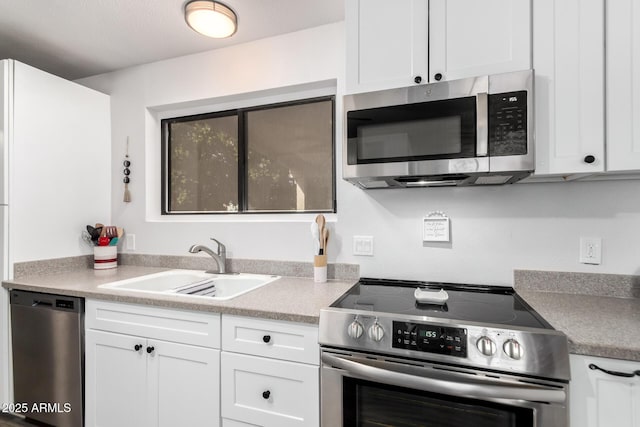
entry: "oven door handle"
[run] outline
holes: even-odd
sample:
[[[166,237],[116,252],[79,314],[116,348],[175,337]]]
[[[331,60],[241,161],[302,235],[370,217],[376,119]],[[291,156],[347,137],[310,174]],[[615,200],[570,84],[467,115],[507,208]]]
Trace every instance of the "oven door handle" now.
[[[370,381],[442,394],[452,394],[471,398],[484,399],[488,398],[556,403],[565,404],[567,399],[565,391],[543,386],[533,385],[518,386],[491,384],[478,384],[429,378],[387,370],[338,357],[324,352],[322,358],[323,363],[343,370],[356,377]]]

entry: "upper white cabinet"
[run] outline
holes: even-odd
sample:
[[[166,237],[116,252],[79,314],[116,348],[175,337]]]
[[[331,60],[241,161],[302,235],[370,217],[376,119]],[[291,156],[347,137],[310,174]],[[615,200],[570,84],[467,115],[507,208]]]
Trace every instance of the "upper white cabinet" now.
[[[606,171],[617,172],[640,171],[640,3],[636,0],[611,0],[606,3],[606,122]]]
[[[347,54],[346,59],[347,72],[346,77],[347,92],[359,92],[406,86],[418,82],[426,82],[428,78],[428,0],[398,0],[391,2],[380,0],[346,0],[345,5],[346,41]]]
[[[407,86],[412,84],[446,80],[527,69],[531,68],[531,25],[530,0],[494,0],[479,2],[472,0],[400,0],[390,3],[379,0],[347,0],[345,13],[347,46],[346,73],[347,92],[351,93]]]
[[[640,376],[632,374],[640,369],[640,363],[628,361],[576,355],[571,355],[570,359],[572,380],[570,386],[570,411],[571,427],[640,427]],[[590,369],[591,364],[601,369]],[[619,374],[631,375],[626,377]]]
[[[573,174],[601,172],[605,170],[604,145],[604,0],[534,0],[533,5],[533,67],[535,71],[536,175]]]
[[[439,74],[442,80],[452,80],[468,77],[531,69],[531,6],[529,0],[490,0],[480,1],[458,0],[429,0],[429,82],[436,81]]]

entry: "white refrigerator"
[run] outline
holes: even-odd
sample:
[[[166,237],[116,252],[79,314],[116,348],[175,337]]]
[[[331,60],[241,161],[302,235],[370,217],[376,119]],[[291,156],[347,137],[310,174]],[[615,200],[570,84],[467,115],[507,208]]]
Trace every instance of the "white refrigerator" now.
[[[6,280],[10,277],[8,245],[9,240],[8,215],[9,196],[8,192],[9,178],[9,157],[10,107],[12,93],[10,89],[10,61],[4,60],[0,62],[0,280]],[[9,308],[8,293],[4,288],[0,288],[0,378],[10,378],[9,360]],[[0,386],[0,404],[11,403],[11,397],[9,389],[9,381],[1,381]]]
[[[4,59],[0,61],[0,278],[4,280],[13,278],[13,265],[17,263],[89,255],[92,250],[81,240],[81,232],[87,224],[98,222],[106,223],[110,222],[112,169],[120,172],[120,163],[111,165],[110,97],[105,94],[16,61]],[[0,404],[12,403],[12,389],[8,292],[0,287]],[[47,235],[43,238],[42,229],[33,224],[47,224]]]

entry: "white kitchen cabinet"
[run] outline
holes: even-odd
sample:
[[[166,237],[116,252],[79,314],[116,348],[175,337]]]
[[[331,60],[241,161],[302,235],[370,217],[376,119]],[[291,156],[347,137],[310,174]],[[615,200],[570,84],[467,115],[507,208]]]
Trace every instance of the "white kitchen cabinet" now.
[[[401,0],[390,3],[379,0],[350,0],[345,3],[346,43],[347,48],[346,65],[346,81],[347,93],[352,93],[408,86],[413,84],[455,79],[527,69],[531,68],[531,0],[494,0],[479,2],[472,0]]]
[[[614,0],[606,2],[606,143],[606,168],[608,172],[619,172],[640,171],[640,12],[640,3],[635,0]]]
[[[417,78],[419,82],[426,82],[428,78],[428,0],[398,0],[391,2],[380,0],[347,0],[345,4],[346,42],[346,79],[347,93],[360,92],[412,85]]]
[[[221,395],[221,413],[223,420],[223,426],[300,427],[308,427],[319,426],[319,351],[317,326],[288,322],[223,315],[222,320],[221,387],[223,391]]]
[[[86,425],[100,427],[129,425],[144,426],[166,426],[187,425],[220,426],[219,398],[220,394],[220,356],[219,343],[220,318],[218,314],[209,314],[89,300],[86,305],[85,403],[86,411]]]
[[[429,0],[429,82],[436,81],[435,75],[441,74],[441,80],[452,80],[468,77],[531,69],[531,0],[487,0],[483,1],[465,0]]]
[[[571,371],[572,379],[570,385],[570,418],[572,427],[640,427],[640,376],[626,377],[617,376],[588,368],[592,364],[606,370],[621,373],[632,373],[640,370],[640,362],[636,362],[578,355],[570,355]]]
[[[224,418],[238,420],[262,426],[285,427],[310,427],[319,425],[319,367],[305,364],[240,354],[223,351],[221,358],[221,379],[223,392],[221,398],[222,414]]]
[[[134,350],[136,345],[142,345],[146,341],[138,337],[88,330],[85,336],[85,390],[86,426],[113,426],[136,425],[141,426],[150,425],[145,415],[147,383],[146,358],[146,353]]]
[[[554,175],[588,174],[605,171],[604,132],[604,0],[534,0],[533,5],[533,67],[535,71],[535,104],[536,176]]]

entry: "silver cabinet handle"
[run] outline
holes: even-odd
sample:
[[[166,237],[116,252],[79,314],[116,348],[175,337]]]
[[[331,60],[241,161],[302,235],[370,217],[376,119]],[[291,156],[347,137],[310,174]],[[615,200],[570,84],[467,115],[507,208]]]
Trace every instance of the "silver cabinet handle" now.
[[[476,384],[457,381],[449,381],[412,375],[383,369],[323,353],[322,362],[345,371],[361,379],[408,388],[412,388],[431,392],[475,398],[494,398],[516,400],[536,401],[566,404],[566,394],[563,390],[531,385],[521,386],[482,384]]]

